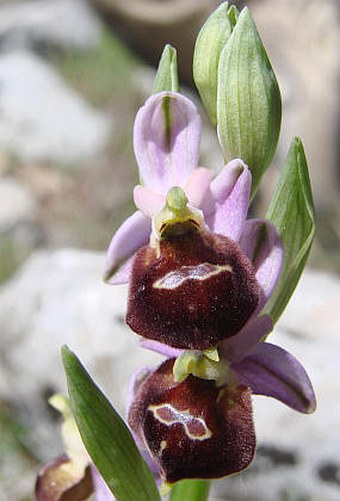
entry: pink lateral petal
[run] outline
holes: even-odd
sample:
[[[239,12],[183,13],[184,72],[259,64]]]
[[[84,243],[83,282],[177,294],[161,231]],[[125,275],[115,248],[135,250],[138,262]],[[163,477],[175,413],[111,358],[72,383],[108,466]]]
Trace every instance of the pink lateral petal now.
[[[209,228],[215,233],[219,233],[232,239],[238,241],[242,233],[244,224],[248,211],[251,183],[251,175],[249,170],[242,160],[236,159],[228,163],[217,177],[211,182],[211,198],[207,197],[202,207],[206,217],[206,222]]]
[[[274,225],[268,221],[261,219],[252,219],[246,221],[243,233],[240,240],[240,245],[254,265],[257,279],[261,287],[262,291],[260,302],[256,311],[260,311],[269,299],[279,278],[282,269],[284,254],[282,243],[280,236]]]
[[[303,413],[313,413],[316,407],[316,401],[314,392],[311,383],[307,374],[300,362],[289,353],[283,349],[269,343],[264,342],[258,344],[249,355],[239,362],[231,365],[232,369],[237,372],[239,381],[251,388],[254,394],[270,396],[279,400],[293,409]]]
[[[219,352],[221,356],[234,363],[240,361],[261,339],[272,331],[273,327],[273,321],[269,315],[257,316],[253,315],[239,332],[239,333],[232,337],[223,341],[219,345]]]
[[[114,276],[127,261],[128,259],[132,257],[137,250],[148,243],[151,231],[151,220],[140,211],[136,211],[133,215],[126,219],[114,235],[111,241],[106,258],[106,264],[104,276],[104,280],[110,283],[125,283],[124,274],[119,282],[116,281]]]
[[[107,284],[112,285],[118,285],[125,284],[129,282],[130,274],[133,266],[134,256],[134,255],[128,259],[125,263],[121,265],[113,275],[105,280]],[[106,275],[104,275],[105,279]]]
[[[151,218],[161,210],[165,202],[165,197],[159,194],[154,192],[145,186],[137,185],[134,189],[134,201],[137,208],[141,210],[145,215]]]
[[[208,192],[213,175],[212,171],[208,169],[203,167],[198,168],[193,170],[184,188],[186,194],[191,205],[199,209],[203,204]]]
[[[172,358],[180,356],[185,350],[183,349],[175,348],[173,347],[160,342],[149,339],[143,338],[140,342],[140,343],[142,347],[150,350],[165,356],[169,358]]]
[[[150,97],[138,112],[136,117],[134,129],[134,150],[143,183],[155,192],[165,195],[169,188],[173,186],[184,186],[192,170],[196,168],[198,163],[201,128],[201,121],[195,105],[187,98],[177,93],[171,92],[161,92]]]

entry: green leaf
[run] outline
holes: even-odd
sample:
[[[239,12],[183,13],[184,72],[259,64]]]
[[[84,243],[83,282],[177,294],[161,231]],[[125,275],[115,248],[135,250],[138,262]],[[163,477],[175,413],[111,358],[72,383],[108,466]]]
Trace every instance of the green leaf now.
[[[167,91],[179,92],[178,76],[177,57],[177,53],[176,49],[169,44],[166,44],[163,50],[159,63],[158,68],[155,79],[152,93],[155,94],[159,92]]]
[[[299,138],[293,138],[280,180],[271,200],[267,213],[266,218],[273,222],[281,235],[285,253],[283,269],[279,282],[265,310],[276,322],[284,310],[298,282],[307,260],[314,236],[315,230],[315,213],[306,157],[302,143]]]
[[[170,501],[205,501],[208,499],[210,484],[210,482],[205,480],[183,480],[176,483],[172,489],[171,494]]]
[[[152,474],[137,448],[130,432],[124,422],[92,380],[74,353],[73,354],[65,345],[62,349],[62,358],[66,374],[71,408],[83,442],[93,462],[116,498],[120,501],[159,501],[160,497]]]
[[[217,105],[217,125],[219,141],[226,161],[236,158],[242,158],[248,165],[252,173],[252,195],[256,190],[263,174],[269,165],[275,153],[281,124],[281,97],[279,87],[274,73],[264,47],[248,9],[244,8],[238,18],[235,26],[220,56],[218,72]]]
[[[201,29],[196,40],[193,61],[193,72],[194,80],[204,105],[207,111],[212,124],[215,126],[217,122],[217,90],[218,66],[221,53],[232,31],[232,25],[228,15],[228,2],[223,2],[209,17]],[[235,20],[235,9],[232,10],[232,20]]]

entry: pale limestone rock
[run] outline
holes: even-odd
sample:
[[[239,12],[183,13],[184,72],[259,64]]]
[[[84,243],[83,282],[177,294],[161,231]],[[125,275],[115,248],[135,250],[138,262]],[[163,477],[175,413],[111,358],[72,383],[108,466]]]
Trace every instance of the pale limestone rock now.
[[[0,56],[0,97],[1,103],[0,126],[0,147],[9,152],[23,161],[46,160],[69,164],[86,160],[100,151],[106,144],[111,129],[110,121],[106,115],[93,109],[73,90],[67,86],[56,72],[50,65],[29,52],[18,51]]]
[[[19,182],[13,179],[4,177],[6,178],[0,178],[0,233],[4,231],[8,230],[21,223],[25,223],[33,221],[36,211],[36,203],[33,195],[28,188]]]
[[[34,49],[46,46],[51,46],[64,49],[83,50],[90,50],[98,46],[102,32],[102,25],[86,1],[79,0],[34,0],[32,1],[3,1],[0,7],[0,47],[10,50],[14,48],[25,48],[30,47]]]

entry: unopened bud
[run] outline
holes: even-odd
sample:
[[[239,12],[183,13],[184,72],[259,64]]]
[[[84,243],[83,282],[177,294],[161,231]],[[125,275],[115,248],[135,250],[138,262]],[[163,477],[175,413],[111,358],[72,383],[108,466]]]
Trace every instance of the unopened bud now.
[[[219,139],[226,161],[236,158],[241,158],[249,167],[252,173],[253,181],[252,189],[254,193],[264,172],[269,165],[274,155],[279,135],[281,120],[281,98],[278,84],[267,55],[254,23],[247,8],[240,13],[234,29],[227,42],[221,54],[219,62],[217,98],[217,125]]]
[[[153,87],[153,94],[164,91],[178,92],[179,88],[178,81],[177,52],[175,48],[168,44],[166,44],[163,50],[159,63]]]
[[[217,90],[218,68],[221,52],[230,36],[238,14],[237,9],[233,6],[228,9],[228,2],[223,2],[221,6],[214,11],[207,20],[200,31],[196,40],[193,63],[193,72],[194,80],[200,94],[203,103],[213,124],[216,125],[217,121]]]

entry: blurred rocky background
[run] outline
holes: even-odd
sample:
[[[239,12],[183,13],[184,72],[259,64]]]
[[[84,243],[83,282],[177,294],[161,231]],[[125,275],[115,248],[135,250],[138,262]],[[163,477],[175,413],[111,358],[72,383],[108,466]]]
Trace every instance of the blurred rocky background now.
[[[183,91],[195,99],[191,70],[192,49],[197,31],[218,1],[209,0],[25,0],[0,1],[0,501],[30,500],[38,465],[61,452],[58,418],[45,401],[52,392],[66,390],[58,351],[65,342],[76,351],[123,414],[127,380],[135,367],[156,362],[157,357],[138,348],[136,339],[124,326],[125,288],[105,286],[101,281],[105,250],[116,227],[133,210],[132,189],[138,178],[132,147],[132,130],[135,112],[151,91],[155,66],[166,41],[178,48]],[[274,341],[292,351],[304,362],[315,385],[319,406],[315,416],[300,416],[278,403],[259,397],[254,399],[260,450],[252,467],[243,474],[215,484],[214,497],[223,500],[284,500],[311,501],[340,499],[340,412],[339,401],[340,305],[339,112],[339,16],[337,0],[255,0],[248,2],[281,86],[284,107],[281,139],[274,165],[266,175],[255,211],[264,213],[292,136],[301,135],[307,150],[318,217],[317,237],[306,273],[290,305],[280,321]],[[222,161],[214,135],[202,110],[205,124],[201,164],[218,168]]]

